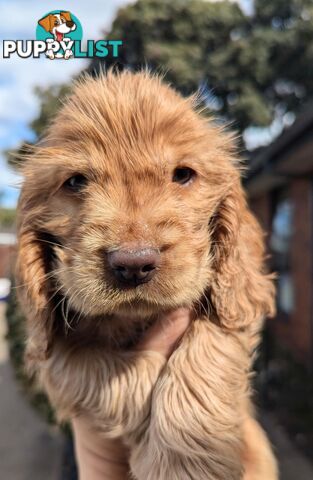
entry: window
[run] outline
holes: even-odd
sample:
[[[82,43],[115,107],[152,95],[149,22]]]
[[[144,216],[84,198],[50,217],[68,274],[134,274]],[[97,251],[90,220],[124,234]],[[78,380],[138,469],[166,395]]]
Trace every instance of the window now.
[[[284,190],[278,192],[274,195],[272,225],[272,231],[270,239],[270,245],[272,253],[272,264],[274,271],[278,273],[277,288],[277,300],[278,312],[288,315],[294,310],[294,287],[290,264],[290,258],[291,240],[293,232],[293,205],[291,201],[288,197],[288,192]]]

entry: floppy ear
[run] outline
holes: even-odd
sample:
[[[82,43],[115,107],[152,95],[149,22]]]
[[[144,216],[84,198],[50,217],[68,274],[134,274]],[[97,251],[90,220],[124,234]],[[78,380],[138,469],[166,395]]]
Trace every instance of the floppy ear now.
[[[54,314],[51,307],[50,297],[53,295],[51,284],[47,275],[49,272],[49,259],[47,247],[40,239],[40,233],[33,228],[31,218],[24,206],[24,194],[22,193],[21,199],[19,205],[19,211],[20,221],[18,227],[18,245],[17,254],[16,273],[17,295],[27,319],[28,339],[26,349],[26,358],[29,365],[33,365],[38,361],[46,359],[49,355],[49,350],[51,343],[53,334]]]
[[[65,18],[66,21],[71,21],[72,19],[71,20],[71,15],[69,11],[61,11],[60,14],[61,15]]]
[[[51,31],[53,26],[52,23],[52,19],[53,15],[50,14],[45,17],[39,20],[38,23],[41,26],[48,32],[50,32]]]
[[[258,223],[248,208],[244,193],[238,178],[234,185],[221,201],[214,216],[209,223],[212,244],[213,270],[213,278],[210,288],[210,299],[218,321],[222,326],[228,329],[241,329],[250,326],[253,333],[260,329],[264,316],[274,314],[274,294],[273,277],[265,273],[264,264],[264,253],[263,234]]]

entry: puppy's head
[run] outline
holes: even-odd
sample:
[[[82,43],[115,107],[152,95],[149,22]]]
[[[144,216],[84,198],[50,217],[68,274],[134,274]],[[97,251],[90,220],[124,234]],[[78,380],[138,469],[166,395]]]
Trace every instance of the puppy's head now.
[[[37,353],[39,348],[45,353],[53,333],[58,304],[65,305],[66,310],[90,319],[114,315],[129,318],[148,317],[158,312],[181,306],[211,305],[213,314],[225,325],[241,325],[248,321],[247,315],[255,316],[270,305],[265,277],[261,275],[262,247],[258,227],[247,210],[242,192],[231,138],[218,127],[195,111],[193,99],[184,99],[158,79],[145,73],[112,75],[95,79],[88,78],[77,85],[72,96],[56,117],[45,138],[26,162],[25,179],[19,206],[20,217],[18,270],[19,282],[24,285],[23,303],[27,305],[30,322],[30,344]],[[235,298],[238,285],[243,288],[242,299]],[[251,297],[252,305],[244,306],[244,295]]]
[[[46,31],[51,33],[55,35],[60,42],[63,38],[64,34],[69,32],[75,29],[76,27],[75,23],[72,20],[70,12],[62,11],[58,14],[49,14],[44,17],[38,21],[38,24],[43,27]]]

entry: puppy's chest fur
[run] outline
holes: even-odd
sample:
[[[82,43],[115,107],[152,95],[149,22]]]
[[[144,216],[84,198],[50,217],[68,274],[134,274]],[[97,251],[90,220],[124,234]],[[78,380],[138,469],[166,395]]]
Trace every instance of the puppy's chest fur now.
[[[69,328],[65,327],[59,334],[63,337],[70,343],[77,345],[101,345],[107,349],[117,351],[122,350],[126,351],[136,346],[136,345],[143,336],[147,329],[158,320],[158,316],[149,317],[144,319],[124,316],[108,315],[88,318],[87,317],[76,320],[74,315]]]

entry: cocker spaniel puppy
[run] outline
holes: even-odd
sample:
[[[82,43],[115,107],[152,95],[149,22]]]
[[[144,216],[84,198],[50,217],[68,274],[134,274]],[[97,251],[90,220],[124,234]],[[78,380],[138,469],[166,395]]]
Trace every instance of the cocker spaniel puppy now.
[[[240,170],[232,137],[197,111],[195,98],[183,98],[158,78],[147,73],[134,74],[128,72],[80,81],[48,130],[46,137],[35,147],[24,167],[25,179],[19,204],[19,241],[17,271],[21,302],[28,319],[27,362],[37,371],[43,385],[62,419],[84,414],[105,437],[121,437],[130,448],[130,467],[133,477],[139,480],[273,480],[278,478],[276,464],[265,435],[253,417],[249,381],[252,361],[264,316],[273,314],[273,285],[263,266],[264,254],[262,234],[258,224],[248,208],[240,181]],[[184,306],[193,311],[193,322],[168,362],[156,352],[132,350],[145,328],[158,321],[159,315]]]

